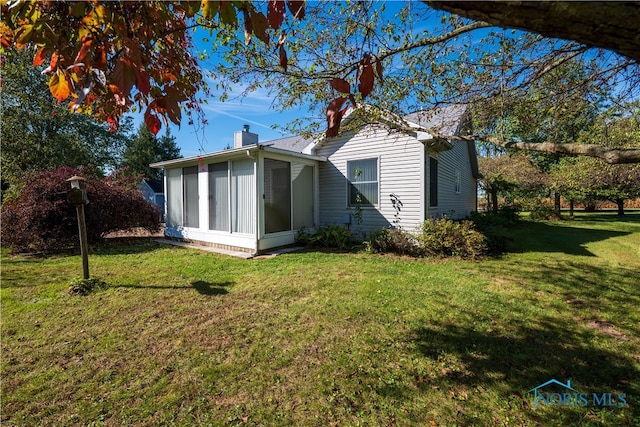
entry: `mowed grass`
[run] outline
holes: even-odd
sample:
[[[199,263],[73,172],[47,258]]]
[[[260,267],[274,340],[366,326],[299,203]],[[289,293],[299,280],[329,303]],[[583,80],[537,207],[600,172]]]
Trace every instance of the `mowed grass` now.
[[[91,274],[106,280],[111,287],[82,298],[66,293],[70,280],[82,272],[79,255],[38,258],[13,256],[2,250],[2,423],[8,425],[141,425],[382,426],[525,425],[556,426],[579,425],[640,425],[640,214],[619,217],[603,214],[578,216],[574,221],[525,224],[513,230],[512,253],[476,263],[458,260],[423,260],[358,253],[305,252],[247,261],[195,250],[161,245],[145,239],[116,241],[94,249],[90,259]],[[626,406],[541,406],[534,408],[531,389],[551,379],[570,383],[579,393],[612,393],[614,405],[619,392],[626,395]]]

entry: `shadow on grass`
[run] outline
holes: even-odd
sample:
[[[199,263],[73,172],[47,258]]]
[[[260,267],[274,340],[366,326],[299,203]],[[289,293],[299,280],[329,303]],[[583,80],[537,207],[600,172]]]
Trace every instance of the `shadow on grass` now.
[[[618,216],[615,211],[599,212],[577,212],[572,221],[581,222],[596,222],[635,223],[640,223],[640,211],[636,210],[626,210],[624,215]]]
[[[632,336],[640,336],[640,324],[629,320],[629,316],[635,314],[640,306],[640,287],[638,283],[640,268],[633,268],[618,266],[598,266],[575,260],[560,259],[542,264],[537,260],[520,260],[516,263],[498,265],[487,263],[477,266],[483,273],[494,278],[498,281],[505,281],[525,291],[519,295],[534,305],[539,304],[540,293],[550,293],[558,296],[559,301],[565,301],[567,310],[571,310],[575,317],[599,320],[598,316],[603,315],[611,321],[625,325],[626,333]]]
[[[441,377],[425,380],[416,376],[417,386],[429,388],[436,384],[442,388],[446,387],[452,390],[468,390],[478,394],[467,403],[471,406],[461,413],[458,421],[465,425],[474,424],[473,411],[480,410],[483,404],[482,391],[489,389],[499,393],[498,399],[507,402],[511,400],[530,416],[546,425],[581,425],[586,411],[600,408],[561,407],[551,413],[532,410],[533,397],[528,391],[553,378],[563,382],[570,380],[575,389],[590,396],[594,393],[626,394],[628,405],[623,408],[614,407],[607,409],[615,413],[610,416],[623,416],[629,421],[640,418],[640,407],[636,401],[640,393],[640,369],[632,355],[623,355],[592,346],[592,331],[569,328],[551,318],[542,317],[530,325],[515,325],[508,331],[477,330],[473,327],[431,322],[410,332],[409,338],[419,355],[441,365]],[[487,398],[496,399],[495,395]]]
[[[510,234],[511,240],[508,245],[509,251],[518,253],[527,252],[562,252],[569,255],[592,256],[595,255],[584,246],[589,243],[606,240],[612,238],[624,236],[631,234],[630,232],[602,230],[581,228],[560,225],[560,223],[551,225],[551,224],[539,222],[527,222],[527,223],[512,229]]]
[[[228,290],[226,288],[234,285],[234,282],[228,282],[230,281],[213,283],[205,281],[193,281],[190,286],[179,287],[137,284],[133,285],[110,285],[110,287],[115,288],[140,289],[157,290],[178,291],[194,289],[199,293],[203,295],[223,295],[228,294]]]
[[[155,241],[156,237],[116,237],[112,238],[104,239],[102,241],[92,246],[91,245],[92,253],[103,255],[111,255],[136,254],[152,252],[163,248],[163,245]]]
[[[192,285],[198,292],[203,295],[221,295],[228,294],[226,287],[231,286],[235,283],[229,282],[213,283],[205,281],[193,281]]]

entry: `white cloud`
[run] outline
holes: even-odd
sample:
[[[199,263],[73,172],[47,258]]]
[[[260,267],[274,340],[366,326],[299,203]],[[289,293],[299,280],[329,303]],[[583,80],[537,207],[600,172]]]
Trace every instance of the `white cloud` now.
[[[239,115],[233,114],[226,110],[238,111],[243,110],[241,111],[251,112],[249,109],[249,111],[245,108],[241,109],[229,108],[233,104],[227,103],[222,103],[217,103],[220,107],[213,105],[206,105],[202,106],[203,110],[209,111],[215,114],[223,115],[237,119],[249,124],[253,124],[264,128],[271,129],[271,126],[243,117]]]

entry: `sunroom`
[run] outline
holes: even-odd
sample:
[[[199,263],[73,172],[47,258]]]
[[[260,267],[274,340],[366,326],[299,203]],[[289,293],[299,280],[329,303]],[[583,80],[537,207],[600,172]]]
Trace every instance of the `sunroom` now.
[[[319,222],[318,197],[318,164],[327,160],[323,157],[299,153],[254,143],[202,156],[178,159],[156,163],[150,166],[164,169],[166,196],[166,216],[165,237],[173,238],[222,248],[258,254],[266,250],[293,244],[298,230],[304,227],[313,231]]]

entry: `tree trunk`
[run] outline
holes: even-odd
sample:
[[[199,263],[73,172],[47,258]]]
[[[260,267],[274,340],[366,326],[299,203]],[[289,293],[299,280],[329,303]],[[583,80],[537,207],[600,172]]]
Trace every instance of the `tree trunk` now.
[[[493,213],[497,213],[498,211],[498,197],[496,189],[490,192],[491,198],[491,210]]]
[[[561,213],[561,204],[560,193],[557,191],[555,191],[554,194],[554,210],[559,216]]]
[[[624,199],[616,199],[617,209],[618,207],[617,214],[619,216],[623,216],[624,214]]]
[[[572,200],[569,200],[569,214],[570,218],[573,218],[574,216],[574,200],[570,199]]]

